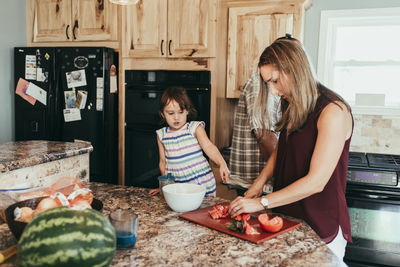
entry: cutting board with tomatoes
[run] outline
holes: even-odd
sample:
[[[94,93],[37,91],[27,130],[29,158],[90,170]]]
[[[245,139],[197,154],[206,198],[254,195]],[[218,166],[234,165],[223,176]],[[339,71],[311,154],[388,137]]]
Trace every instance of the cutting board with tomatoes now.
[[[185,219],[224,233],[243,239],[257,244],[265,241],[296,228],[301,225],[301,223],[293,221],[283,218],[283,225],[281,229],[277,232],[273,233],[267,232],[262,229],[259,223],[257,218],[260,213],[254,213],[250,214],[250,218],[248,222],[252,227],[260,233],[256,235],[249,235],[245,233],[238,232],[228,229],[228,225],[232,224],[232,220],[230,216],[226,217],[227,218],[214,219],[210,216],[209,211],[213,209],[215,205],[181,214],[178,216]],[[229,205],[229,203],[220,203],[220,205]],[[271,216],[270,215],[271,219],[275,216]]]

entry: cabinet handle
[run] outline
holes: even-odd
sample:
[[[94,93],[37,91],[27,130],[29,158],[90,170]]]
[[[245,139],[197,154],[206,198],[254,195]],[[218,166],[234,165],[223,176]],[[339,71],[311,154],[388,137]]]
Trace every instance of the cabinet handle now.
[[[65,33],[68,41],[70,39],[68,34],[68,30],[70,26],[69,23],[66,28],[66,32]]]
[[[171,46],[172,40],[169,40],[168,51],[169,49],[169,55],[172,55],[171,50]]]
[[[162,40],[161,43],[161,48],[160,46],[161,52],[162,57],[164,54],[163,50],[163,46],[164,40]]]
[[[73,28],[73,32],[72,30],[74,40],[76,40],[75,29],[78,28],[79,28],[78,21],[79,20],[75,20],[74,27]]]

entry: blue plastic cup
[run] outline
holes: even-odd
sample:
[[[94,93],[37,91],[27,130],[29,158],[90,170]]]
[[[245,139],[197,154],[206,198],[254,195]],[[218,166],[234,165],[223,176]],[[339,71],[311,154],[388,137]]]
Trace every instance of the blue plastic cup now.
[[[166,185],[174,183],[174,179],[173,177],[170,173],[165,176],[160,176],[158,177],[159,183],[160,194],[163,195],[162,191],[162,187]]]

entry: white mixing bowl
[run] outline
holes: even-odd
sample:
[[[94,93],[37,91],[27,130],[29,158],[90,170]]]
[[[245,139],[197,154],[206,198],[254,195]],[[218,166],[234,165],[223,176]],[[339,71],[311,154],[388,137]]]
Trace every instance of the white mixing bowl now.
[[[200,185],[195,184],[181,183],[177,183],[173,184],[169,184],[163,187],[162,188],[163,194],[165,199],[167,203],[171,209],[177,212],[185,212],[194,210],[200,207],[205,195],[206,191],[205,187]]]

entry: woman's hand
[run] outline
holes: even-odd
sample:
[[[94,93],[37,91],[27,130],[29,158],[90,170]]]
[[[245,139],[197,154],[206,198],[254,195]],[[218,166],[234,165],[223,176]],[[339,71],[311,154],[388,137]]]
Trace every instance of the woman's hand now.
[[[159,193],[160,193],[160,189],[158,188],[154,189],[149,190],[149,195],[153,196]]]
[[[261,196],[263,192],[263,188],[264,184],[259,182],[260,181],[255,180],[254,182],[244,194],[245,197],[248,198],[255,198]]]
[[[220,176],[223,183],[228,183],[229,181],[230,172],[227,166],[225,165],[227,164],[221,164],[223,165],[219,167]]]
[[[243,213],[251,213],[259,211],[264,209],[264,207],[261,203],[259,198],[251,198],[253,199],[241,197],[238,197],[230,203],[229,214],[233,217]]]

